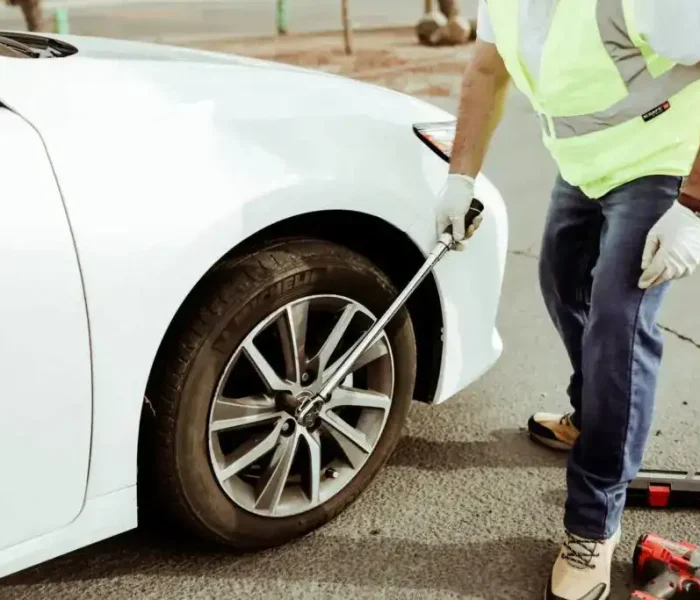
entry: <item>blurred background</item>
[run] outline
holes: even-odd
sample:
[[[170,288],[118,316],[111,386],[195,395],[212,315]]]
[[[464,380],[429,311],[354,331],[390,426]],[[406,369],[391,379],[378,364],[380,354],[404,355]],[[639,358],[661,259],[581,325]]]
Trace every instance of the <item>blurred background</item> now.
[[[231,38],[275,35],[280,29],[295,33],[343,31],[343,4],[347,7],[348,17],[355,29],[415,26],[428,7],[437,12],[440,4],[445,12],[455,10],[468,19],[476,15],[477,0],[446,0],[430,2],[423,0],[277,0],[173,0],[163,1],[141,0],[0,0],[0,29],[28,29],[23,10],[43,16],[43,30],[86,35],[172,43]]]

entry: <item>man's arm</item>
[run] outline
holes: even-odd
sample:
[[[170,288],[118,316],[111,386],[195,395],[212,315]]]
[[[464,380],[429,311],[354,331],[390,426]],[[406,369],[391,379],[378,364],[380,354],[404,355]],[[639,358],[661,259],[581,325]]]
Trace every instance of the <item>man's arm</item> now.
[[[457,124],[450,162],[449,174],[438,200],[437,230],[439,236],[451,224],[455,243],[472,236],[481,223],[482,215],[478,216],[466,232],[464,226],[464,219],[473,198],[475,179],[481,168],[493,133],[502,116],[509,79],[505,66],[494,44],[477,39],[473,59],[464,72]]]
[[[463,79],[456,131],[451,158],[450,173],[466,175],[475,178],[481,169],[493,133],[502,118],[509,82],[509,76],[503,61],[494,44],[476,39],[474,57],[466,69]]]
[[[671,280],[685,277],[693,273],[700,263],[700,218],[697,213],[700,209],[700,150],[691,171],[681,189],[678,199],[650,230],[644,247],[641,266],[643,271],[639,281],[639,287],[645,289]]]

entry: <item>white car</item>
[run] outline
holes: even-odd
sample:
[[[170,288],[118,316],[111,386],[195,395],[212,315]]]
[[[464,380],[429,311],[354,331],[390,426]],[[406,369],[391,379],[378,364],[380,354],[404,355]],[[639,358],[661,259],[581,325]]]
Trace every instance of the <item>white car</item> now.
[[[0,282],[0,368],[0,577],[136,527],[139,508],[154,509],[187,530],[240,550],[271,547],[308,533],[338,515],[370,484],[395,447],[412,401],[437,405],[464,389],[492,367],[503,349],[495,323],[506,259],[508,224],[503,200],[491,182],[480,175],[475,193],[485,206],[483,223],[464,251],[448,253],[376,344],[362,357],[309,430],[295,422],[294,412],[304,394],[317,388],[343,354],[412,277],[436,242],[435,200],[447,174],[454,117],[432,105],[387,89],[315,71],[230,55],[107,39],[3,32],[0,41]]]

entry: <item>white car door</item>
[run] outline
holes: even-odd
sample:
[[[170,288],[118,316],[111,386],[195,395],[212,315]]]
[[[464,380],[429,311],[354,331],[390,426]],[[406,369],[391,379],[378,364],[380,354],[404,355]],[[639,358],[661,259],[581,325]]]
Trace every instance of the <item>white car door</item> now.
[[[47,154],[40,137],[31,125],[10,110],[0,109],[0,550],[54,530],[71,522],[80,512],[84,502],[88,471],[92,412],[90,352],[86,307],[79,268],[68,220]]]

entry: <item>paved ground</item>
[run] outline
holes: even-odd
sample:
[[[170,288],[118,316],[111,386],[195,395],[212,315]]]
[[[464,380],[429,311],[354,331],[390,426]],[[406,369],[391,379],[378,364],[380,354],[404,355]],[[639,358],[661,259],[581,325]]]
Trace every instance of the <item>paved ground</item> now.
[[[0,598],[18,600],[97,598],[104,600],[158,600],[248,598],[380,599],[387,598],[538,599],[558,544],[565,488],[564,459],[532,444],[520,429],[534,409],[564,409],[567,363],[545,312],[537,289],[536,255],[554,169],[539,141],[537,126],[521,96],[514,92],[484,169],[506,195],[512,228],[507,273],[499,319],[506,350],[496,367],[476,385],[439,409],[414,406],[404,436],[389,465],[366,493],[336,521],[304,540],[275,551],[243,557],[220,555],[145,530],[129,533],[0,582]],[[699,419],[700,347],[682,337],[700,341],[700,320],[695,301],[700,295],[700,276],[675,285],[660,319],[667,330],[666,358],[661,375],[658,410],[646,465],[692,469],[700,448],[695,426]],[[613,600],[626,600],[630,553],[639,534],[650,529],[677,539],[685,535],[700,542],[699,512],[660,513],[632,509],[625,514],[623,543],[615,563]],[[440,63],[451,50],[432,55],[437,66],[407,77],[404,64],[393,65],[393,71],[366,72],[364,77],[406,89],[454,111],[457,103],[454,64]],[[394,42],[410,54],[410,42]],[[259,55],[276,50],[257,47]],[[277,52],[289,57],[288,49],[278,47]]]

